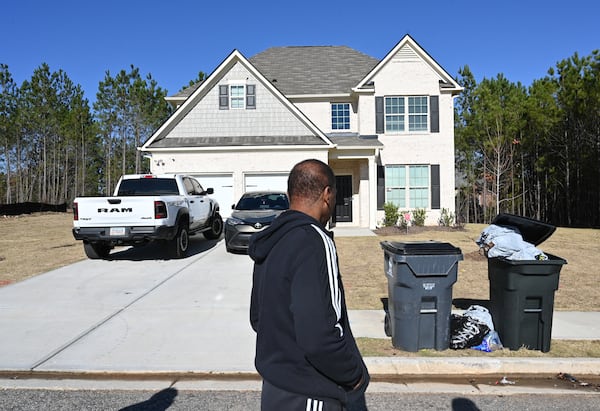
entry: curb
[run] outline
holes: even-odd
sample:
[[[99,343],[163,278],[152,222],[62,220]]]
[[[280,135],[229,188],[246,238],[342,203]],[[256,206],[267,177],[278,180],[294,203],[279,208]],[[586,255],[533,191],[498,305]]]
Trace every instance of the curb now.
[[[600,359],[592,358],[528,358],[524,357],[514,358],[477,358],[471,357],[413,358],[363,357],[372,379],[384,380],[405,377],[459,377],[495,375],[519,375],[525,377],[555,376],[560,373],[581,376],[600,376]],[[214,379],[226,381],[245,380],[261,380],[256,371],[182,370],[137,370],[133,371],[111,370],[57,370],[39,371],[11,370],[0,370],[0,378],[15,378],[24,379],[41,378],[52,379],[69,378],[102,380],[107,379],[129,380],[142,379],[172,379],[209,380]]]
[[[463,358],[453,357],[432,359],[428,358],[399,358],[377,357],[365,357],[364,359],[370,374],[374,376],[443,376],[506,375],[555,375],[559,373],[565,373],[577,375],[600,375],[600,359],[584,358],[507,358]]]

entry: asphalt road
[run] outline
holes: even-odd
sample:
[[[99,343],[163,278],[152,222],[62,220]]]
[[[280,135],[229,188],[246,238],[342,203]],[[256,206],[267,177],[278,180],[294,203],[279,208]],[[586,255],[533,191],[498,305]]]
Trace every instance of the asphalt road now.
[[[25,390],[21,389],[0,391],[0,409],[16,411],[45,410],[45,411],[86,410],[160,411],[164,410],[175,411],[208,410],[248,411],[260,409],[260,393],[256,391],[183,391],[168,387],[159,391],[99,390],[71,390],[67,391],[45,390]],[[463,395],[459,393],[377,393],[367,395],[367,404],[370,411],[395,411],[436,410],[469,411],[484,410],[497,411],[502,410],[539,411],[558,410],[597,411],[600,406],[600,395],[560,395],[537,394],[502,395]]]

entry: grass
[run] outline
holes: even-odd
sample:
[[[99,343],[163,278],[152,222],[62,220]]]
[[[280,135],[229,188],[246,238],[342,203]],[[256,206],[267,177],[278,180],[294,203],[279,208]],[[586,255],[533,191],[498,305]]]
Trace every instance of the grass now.
[[[384,236],[368,237],[340,237],[336,240],[349,309],[382,309],[382,298],[387,298],[387,279],[384,274],[381,241],[412,241],[433,240],[449,242],[461,249],[465,260],[458,262],[457,282],[453,285],[453,299],[476,300],[489,300],[489,282],[487,276],[487,259],[479,254],[475,241],[486,225],[469,224],[463,230],[449,229],[424,229],[410,228],[407,233],[401,229]],[[10,284],[86,258],[81,243],[71,235],[72,217],[71,213],[38,213],[15,217],[0,217],[0,286]],[[561,268],[559,289],[555,293],[554,310],[583,311],[600,311],[600,288],[597,283],[600,276],[600,254],[597,249],[600,242],[600,229],[585,229],[558,228],[548,240],[539,246],[543,251],[562,257],[569,262]],[[600,357],[600,341],[574,341],[552,340],[550,353],[522,349],[517,351],[503,350],[492,353],[486,353],[474,350],[421,350],[417,353],[404,352],[393,347],[390,339],[358,338],[358,345],[365,356],[442,356],[576,357]]]
[[[363,356],[368,357],[401,357],[405,358],[414,357],[511,357],[566,358],[596,358],[600,357],[600,341],[596,340],[552,340],[549,352],[545,353],[539,351],[522,348],[518,350],[501,349],[490,353],[472,349],[453,350],[449,349],[441,351],[437,351],[432,349],[422,349],[417,352],[408,352],[393,347],[390,339],[361,338],[357,338],[357,344]]]
[[[0,286],[20,281],[44,272],[79,261],[86,258],[81,243],[73,238],[71,231],[73,217],[71,213],[36,213],[31,215],[4,217],[0,216]]]
[[[371,237],[342,237],[336,238],[341,270],[347,295],[348,306],[353,309],[382,309],[381,298],[387,298],[387,279],[384,274],[383,259],[383,251],[380,245],[380,241],[415,241],[432,240],[448,242],[461,249],[465,260],[458,262],[457,282],[453,286],[453,298],[468,300],[489,300],[489,282],[487,274],[487,258],[480,255],[475,241],[487,225],[479,224],[469,224],[462,230],[425,229],[407,233],[399,229],[395,235]],[[571,311],[600,311],[600,289],[597,282],[600,277],[600,254],[597,249],[600,242],[600,229],[582,229],[558,228],[550,238],[539,246],[543,251],[566,259],[568,263],[562,267],[560,274],[559,287],[555,294],[554,308],[558,310]]]

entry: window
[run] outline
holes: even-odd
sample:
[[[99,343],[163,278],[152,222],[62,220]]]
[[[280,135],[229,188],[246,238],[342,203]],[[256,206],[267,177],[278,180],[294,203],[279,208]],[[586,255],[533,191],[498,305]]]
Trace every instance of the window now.
[[[350,103],[332,103],[331,108],[332,130],[350,130]]]
[[[256,86],[252,84],[233,84],[231,85],[219,85],[219,110],[240,109],[256,109]]]
[[[401,208],[405,208],[407,203],[406,200],[406,166],[393,165],[386,166],[385,178],[386,198],[386,202],[390,202]]]
[[[233,109],[243,109],[245,105],[244,103],[245,99],[245,85],[230,85],[230,93],[231,97],[230,102],[230,107]]]
[[[385,100],[385,110],[386,132],[401,132],[405,130],[404,114],[405,112],[404,101],[404,97],[387,97]]]
[[[428,97],[424,96],[413,96],[405,97],[400,96],[396,97],[385,97],[385,132],[398,133],[407,131],[411,132],[418,131],[428,131]]]
[[[429,165],[387,165],[385,168],[385,190],[386,196],[385,201],[393,203],[401,209],[429,208],[430,178]]]
[[[427,208],[429,205],[429,167],[424,165],[420,166],[409,166],[409,190],[410,208]]]
[[[428,110],[427,97],[408,97],[408,111],[409,127],[409,131],[427,131],[427,116]]]

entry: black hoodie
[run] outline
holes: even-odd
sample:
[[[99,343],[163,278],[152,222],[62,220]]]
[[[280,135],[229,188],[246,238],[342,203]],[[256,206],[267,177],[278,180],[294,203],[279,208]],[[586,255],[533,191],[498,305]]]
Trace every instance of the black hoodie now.
[[[343,287],[339,273],[337,255],[332,233],[325,230],[317,220],[299,211],[290,210],[283,213],[266,229],[258,233],[250,241],[249,254],[255,263],[254,267],[250,314],[251,325],[257,333],[255,366],[266,381],[282,389],[304,395],[335,398],[345,403],[364,393],[369,381],[368,372],[360,354],[349,326]],[[361,381],[360,386],[352,390]]]

